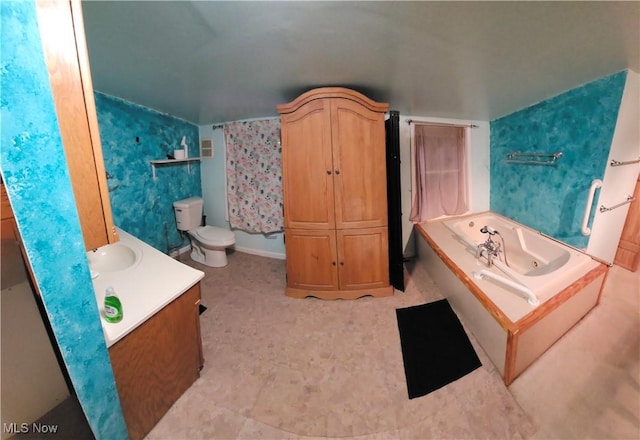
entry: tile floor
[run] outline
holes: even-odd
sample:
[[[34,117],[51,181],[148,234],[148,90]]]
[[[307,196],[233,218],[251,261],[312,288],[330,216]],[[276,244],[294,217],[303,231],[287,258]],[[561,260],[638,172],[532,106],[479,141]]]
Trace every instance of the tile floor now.
[[[469,336],[484,366],[457,381],[426,396],[408,400],[394,309],[436,300],[442,296],[425,271],[414,266],[406,291],[387,298],[364,298],[354,301],[321,301],[313,298],[293,299],[284,296],[284,262],[236,252],[229,256],[229,266],[218,270],[192,262],[185,254],[182,261],[206,272],[202,285],[202,303],[209,308],[201,316],[205,366],[198,381],[182,396],[149,435],[147,439],[283,439],[334,438],[383,439],[474,438],[482,439],[531,438],[640,438],[640,332],[638,274],[614,266],[610,272],[601,304],[579,323],[508,388],[473,337]]]

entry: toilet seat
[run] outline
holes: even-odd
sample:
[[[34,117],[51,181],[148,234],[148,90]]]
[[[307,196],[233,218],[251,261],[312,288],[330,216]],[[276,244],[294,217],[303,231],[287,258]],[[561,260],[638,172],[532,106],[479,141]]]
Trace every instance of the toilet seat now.
[[[214,246],[228,246],[235,243],[235,236],[233,232],[229,230],[212,226],[203,226],[198,228],[194,232],[195,236],[204,243]]]

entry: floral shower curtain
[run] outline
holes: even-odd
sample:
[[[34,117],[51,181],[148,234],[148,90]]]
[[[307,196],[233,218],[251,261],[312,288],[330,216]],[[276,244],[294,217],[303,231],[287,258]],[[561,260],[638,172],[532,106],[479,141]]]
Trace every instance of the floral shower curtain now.
[[[226,151],[227,195],[230,221],[231,227],[254,233],[269,233],[281,231],[284,225],[283,216],[280,131],[280,119],[224,123]]]

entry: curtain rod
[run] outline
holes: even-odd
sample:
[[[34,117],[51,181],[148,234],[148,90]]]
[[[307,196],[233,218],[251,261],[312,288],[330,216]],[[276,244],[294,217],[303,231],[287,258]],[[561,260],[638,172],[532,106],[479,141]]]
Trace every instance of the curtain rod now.
[[[478,128],[479,126],[475,124],[460,124],[444,123],[425,121],[420,121],[409,119],[405,122],[410,125],[410,124],[415,123],[421,125],[439,126],[452,127],[461,127]]]

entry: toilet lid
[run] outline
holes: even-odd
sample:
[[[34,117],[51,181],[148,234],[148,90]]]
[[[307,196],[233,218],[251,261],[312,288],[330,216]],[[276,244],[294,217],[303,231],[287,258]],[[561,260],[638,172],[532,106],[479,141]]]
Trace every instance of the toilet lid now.
[[[213,243],[227,243],[230,241],[234,241],[235,236],[233,232],[229,230],[217,227],[210,226],[206,226],[199,228],[195,233],[205,241]]]

